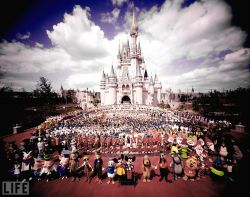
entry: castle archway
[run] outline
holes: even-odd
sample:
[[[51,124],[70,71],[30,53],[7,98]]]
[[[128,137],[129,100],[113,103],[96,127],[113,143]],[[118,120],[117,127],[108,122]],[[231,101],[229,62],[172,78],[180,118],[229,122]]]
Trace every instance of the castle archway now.
[[[126,95],[122,97],[121,103],[124,104],[131,104],[131,101],[129,96]]]

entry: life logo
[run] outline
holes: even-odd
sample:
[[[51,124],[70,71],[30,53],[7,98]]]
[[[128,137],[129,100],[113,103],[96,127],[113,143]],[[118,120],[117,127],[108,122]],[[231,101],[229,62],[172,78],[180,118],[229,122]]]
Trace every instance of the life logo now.
[[[29,195],[29,182],[15,182],[5,181],[3,182],[2,183],[2,195],[12,195],[10,196],[17,195]]]

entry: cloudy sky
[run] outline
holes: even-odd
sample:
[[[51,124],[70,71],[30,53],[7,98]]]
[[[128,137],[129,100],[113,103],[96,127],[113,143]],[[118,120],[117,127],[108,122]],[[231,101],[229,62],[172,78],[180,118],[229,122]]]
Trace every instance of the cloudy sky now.
[[[131,1],[125,0],[57,0],[45,0],[39,1],[23,0],[21,5],[19,1],[13,1],[0,9],[6,20],[1,21],[0,63],[0,86],[7,85],[17,89],[33,90],[40,76],[43,76],[52,81],[54,89],[58,90],[61,85],[66,89],[71,88],[83,90],[87,88],[98,91],[102,70],[109,72],[111,65],[115,66],[117,50],[119,40],[126,42],[129,35],[133,5]],[[240,6],[235,8],[230,2],[221,0],[201,0],[197,1],[183,0],[144,0],[133,0],[139,27],[139,38],[141,43],[142,51],[149,74],[158,73],[158,77],[162,81],[163,89],[171,88],[176,91],[180,88],[183,92],[193,87],[197,91],[206,92],[212,89],[223,90],[249,86],[250,72],[250,52],[247,26],[243,23],[248,21],[238,20],[237,12],[241,12]],[[16,8],[12,9],[14,2]],[[12,16],[10,11],[15,12]]]

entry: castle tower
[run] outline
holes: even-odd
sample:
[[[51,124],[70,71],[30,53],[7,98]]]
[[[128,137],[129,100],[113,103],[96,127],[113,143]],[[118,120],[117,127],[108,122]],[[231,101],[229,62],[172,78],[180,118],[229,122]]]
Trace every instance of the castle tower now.
[[[154,82],[152,77],[151,75],[148,88],[149,96],[149,105],[154,105]]]
[[[121,68],[122,56],[120,45],[120,39],[119,42],[118,46],[117,59],[117,69],[120,69]]]
[[[149,85],[149,90],[150,94],[154,94],[154,83],[152,75],[150,78]]]
[[[138,63],[137,45],[137,43],[138,29],[137,24],[135,16],[135,12],[133,9],[133,14],[132,23],[130,31],[131,41],[131,49],[130,53],[131,61],[131,66],[132,72],[135,76],[136,72],[136,67]]]
[[[100,89],[101,103],[102,106],[105,105],[105,95],[106,81],[106,77],[104,72],[103,70],[102,77],[100,83]]]
[[[154,86],[156,90],[157,94],[156,96],[157,100],[158,105],[161,101],[161,91],[162,87],[161,83],[158,79],[157,73],[156,75],[155,73],[154,82]]]
[[[135,93],[135,103],[140,105],[144,104],[143,101],[143,80],[141,72],[139,65],[137,65],[136,70],[136,77],[134,85],[136,95]]]
[[[106,100],[107,98],[107,101],[105,103],[109,104],[107,105],[112,105],[117,103],[117,78],[114,72],[114,69],[112,64],[110,74],[108,78],[109,78],[108,89],[108,93],[109,93],[105,99]]]

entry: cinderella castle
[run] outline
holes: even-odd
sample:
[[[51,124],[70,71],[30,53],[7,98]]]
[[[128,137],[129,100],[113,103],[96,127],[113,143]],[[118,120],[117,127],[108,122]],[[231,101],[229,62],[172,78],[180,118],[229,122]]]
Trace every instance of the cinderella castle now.
[[[103,71],[100,86],[101,101],[101,105],[130,104],[135,104],[144,105],[155,106],[161,102],[161,91],[162,87],[161,83],[158,79],[157,75],[153,76],[149,76],[147,71],[141,49],[140,43],[137,39],[138,35],[138,27],[136,21],[135,14],[133,11],[133,16],[132,23],[130,31],[130,43],[128,39],[128,41],[120,46],[120,42],[118,48],[116,73],[112,64],[109,75]]]

